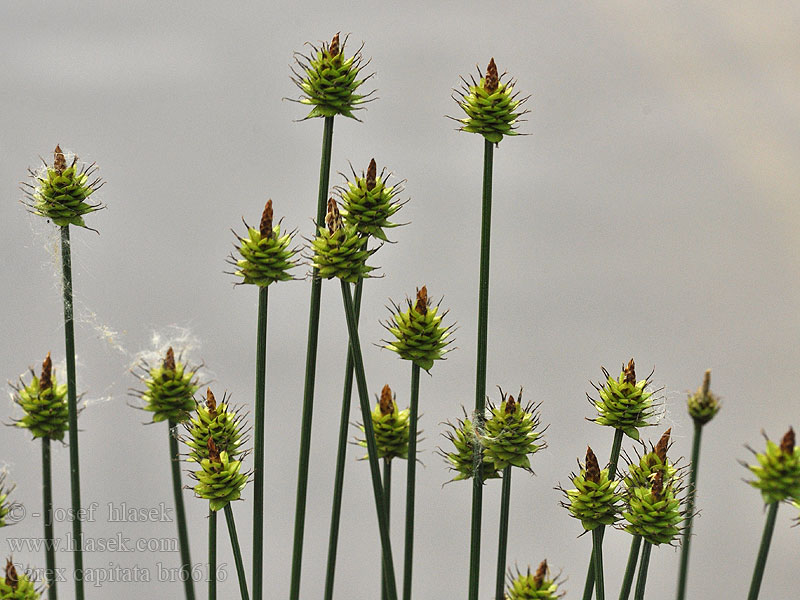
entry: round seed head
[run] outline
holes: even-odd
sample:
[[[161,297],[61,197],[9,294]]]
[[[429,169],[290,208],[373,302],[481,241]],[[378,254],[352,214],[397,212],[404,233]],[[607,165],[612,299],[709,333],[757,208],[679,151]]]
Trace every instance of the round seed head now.
[[[407,459],[410,433],[410,409],[399,411],[394,394],[387,383],[383,388],[378,402],[372,411],[371,416],[378,456],[387,460],[395,458]],[[363,447],[368,447],[365,439],[357,442]],[[362,424],[360,428],[363,434],[365,430]]]
[[[24,410],[24,416],[13,423],[18,427],[28,429],[35,438],[46,438],[54,440],[63,440],[65,432],[69,429],[68,421],[67,384],[58,384],[49,352],[42,364],[41,376],[37,377],[33,369],[30,370],[31,380],[27,385],[21,377],[17,385],[12,385],[14,392],[14,402]]]
[[[561,582],[557,577],[551,577],[546,559],[540,563],[534,575],[531,573],[530,566],[525,574],[517,570],[516,575],[509,573],[508,578],[509,583],[505,595],[505,600],[555,600],[564,596],[564,592],[559,592],[558,588]]]
[[[144,402],[142,409],[153,413],[153,423],[168,420],[177,423],[187,421],[195,407],[193,396],[199,387],[199,380],[196,373],[196,368],[185,364],[178,358],[176,359],[173,348],[169,347],[160,366],[152,367],[143,362],[138,365],[139,374],[133,373],[145,384],[145,389],[134,391]]]
[[[447,462],[451,470],[457,474],[451,481],[456,481],[470,479],[475,476],[477,463],[475,453],[476,446],[481,450],[483,464],[481,471],[483,480],[499,478],[500,474],[494,463],[488,460],[483,449],[483,441],[472,420],[466,417],[462,420],[457,420],[455,425],[448,421],[447,425],[450,429],[442,434],[454,447],[449,453],[439,448],[439,453]]]
[[[241,461],[231,459],[225,450],[219,451],[211,436],[207,444],[208,458],[203,459],[200,464],[202,470],[194,472],[191,476],[198,482],[194,487],[195,495],[208,501],[211,510],[217,511],[223,508],[230,502],[239,499],[250,475],[241,472]]]
[[[795,446],[795,435],[791,426],[782,439],[779,445],[768,439],[766,443],[767,447],[765,453],[755,453],[758,464],[747,466],[757,478],[749,483],[754,487],[760,489],[765,503],[779,502],[789,498],[800,499],[800,447]]]
[[[18,573],[14,565],[10,559],[7,559],[5,568],[4,577],[0,578],[0,597],[4,600],[37,600],[41,597],[39,592],[35,589],[34,582],[30,580],[26,573]]]
[[[582,525],[587,532],[601,525],[611,525],[618,520],[622,496],[617,490],[619,482],[610,478],[608,469],[600,470],[596,457],[590,447],[587,447],[586,460],[585,464],[577,475],[573,474],[571,478],[575,489],[567,490],[560,488],[566,497],[566,501],[561,504],[567,508],[572,516],[580,520]]]
[[[664,433],[654,448],[651,444],[651,450],[641,456],[637,456],[638,460],[629,460],[628,470],[624,477],[624,485],[629,490],[635,487],[650,487],[656,474],[661,472],[666,481],[674,478],[677,472],[676,467],[667,459],[667,453],[671,432],[671,428]]]
[[[184,424],[188,436],[182,439],[190,449],[187,461],[200,463],[203,459],[209,457],[209,443],[213,443],[218,452],[224,450],[231,459],[236,459],[242,452],[240,447],[243,442],[242,426],[243,420],[235,409],[231,409],[225,397],[222,402],[218,403],[210,388],[208,387],[205,404],[197,402],[195,415]]]
[[[720,402],[718,397],[714,394],[710,392],[710,377],[711,373],[708,369],[705,373],[703,383],[696,393],[688,396],[687,403],[688,411],[693,420],[703,425],[709,422],[716,415],[720,408]]]
[[[655,415],[656,406],[654,402],[653,393],[647,389],[650,384],[650,377],[637,381],[634,362],[632,358],[627,365],[623,365],[622,372],[618,378],[614,378],[603,368],[603,373],[606,378],[605,383],[594,386],[599,395],[598,399],[589,398],[590,402],[598,412],[598,416],[592,420],[598,424],[610,426],[621,430],[629,437],[638,440],[639,436],[638,428],[654,425],[648,421]]]
[[[539,429],[540,420],[537,406],[522,404],[521,389],[518,402],[510,395],[506,395],[501,391],[501,401],[498,407],[489,403],[488,411],[491,416],[486,422],[484,434],[482,438],[485,460],[493,463],[494,467],[501,471],[510,465],[532,472],[529,457],[545,446],[541,438],[543,431]]]
[[[325,227],[319,227],[317,237],[311,241],[311,259],[312,265],[318,272],[319,276],[325,279],[336,277],[350,283],[354,283],[363,278],[370,277],[369,273],[376,268],[365,264],[367,260],[377,249],[367,250],[367,238],[361,236],[354,225],[345,225],[343,221],[335,200],[331,197],[328,202],[328,209],[325,219]]]
[[[370,162],[366,172],[358,176],[353,171],[353,179],[345,182],[344,186],[336,188],[342,202],[341,211],[346,224],[355,226],[359,234],[364,237],[370,236],[383,241],[388,241],[384,229],[397,227],[401,224],[391,222],[391,218],[406,203],[397,200],[397,195],[403,191],[402,182],[390,184],[389,179],[392,174],[387,174],[384,168],[379,175],[374,157]]]
[[[633,535],[639,535],[652,545],[671,544],[678,539],[685,516],[683,508],[686,499],[682,492],[680,476],[667,477],[664,470],[657,470],[648,485],[627,488],[626,507],[622,514],[626,522],[624,529]]]

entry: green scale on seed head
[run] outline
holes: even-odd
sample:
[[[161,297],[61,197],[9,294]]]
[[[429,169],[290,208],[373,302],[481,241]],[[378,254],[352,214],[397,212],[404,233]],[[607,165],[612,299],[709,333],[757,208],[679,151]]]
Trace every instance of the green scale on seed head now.
[[[188,461],[201,463],[203,459],[208,458],[208,439],[213,438],[215,445],[220,451],[224,450],[231,459],[235,459],[241,452],[240,447],[242,441],[241,424],[241,417],[233,410],[229,406],[224,397],[222,402],[218,404],[212,391],[208,387],[205,403],[198,403],[195,416],[185,423],[185,427],[189,435],[184,441],[190,449]]]
[[[475,459],[474,450],[477,442],[481,444],[481,438],[475,430],[474,421],[466,417],[462,420],[458,419],[455,425],[448,422],[447,424],[451,429],[443,434],[453,445],[454,450],[448,453],[439,448],[439,453],[447,462],[451,470],[456,472],[456,476],[450,481],[455,481],[471,479],[475,474]],[[483,480],[500,478],[500,473],[494,463],[489,461],[483,452],[482,476]]]
[[[678,538],[685,515],[682,506],[684,500],[679,497],[681,490],[679,477],[665,479],[663,471],[657,471],[654,476],[650,485],[633,487],[627,490],[626,507],[622,517],[628,522],[623,528],[633,535],[639,535],[652,545],[670,544]]]
[[[388,384],[382,389],[379,401],[376,405],[371,414],[378,457],[388,460],[395,458],[408,459],[408,452],[410,426],[409,417],[410,413],[409,409],[399,411],[396,402],[396,398]],[[366,440],[359,440],[359,446],[367,447]],[[363,425],[359,427],[363,434],[365,430]]]
[[[34,584],[25,573],[18,574],[11,560],[7,560],[4,577],[0,578],[0,599],[5,600],[37,600],[41,597],[39,592],[35,588]]]
[[[628,471],[624,478],[624,484],[627,489],[631,489],[635,487],[650,487],[656,472],[662,472],[665,480],[668,481],[674,478],[677,472],[676,467],[668,460],[667,451],[670,445],[671,427],[662,436],[657,444],[648,452],[639,457],[639,461],[631,461],[628,467]]]
[[[405,299],[409,307],[404,311],[392,301],[392,319],[382,324],[395,337],[393,341],[382,340],[383,347],[396,352],[401,358],[411,361],[428,372],[436,360],[441,360],[449,350],[448,346],[454,341],[450,338],[454,325],[442,326],[441,321],[447,314],[447,310],[439,315],[439,304],[432,306],[427,294],[427,287],[423,286],[417,290],[416,302],[412,303],[410,299]]]
[[[396,202],[395,198],[403,189],[401,184],[387,185],[388,178],[384,168],[379,175],[374,158],[370,161],[366,174],[359,177],[353,171],[353,181],[347,181],[345,187],[337,188],[341,198],[341,212],[346,224],[355,226],[359,234],[363,237],[373,237],[386,242],[388,240],[383,229],[396,227],[401,224],[388,221],[403,206],[404,202]]]
[[[66,401],[67,391],[67,385],[57,383],[49,352],[42,364],[41,377],[37,377],[35,373],[31,368],[32,380],[27,386],[21,379],[18,385],[14,386],[14,402],[23,409],[25,415],[14,423],[18,427],[28,429],[35,438],[47,438],[53,440],[63,440],[65,433],[68,429],[68,405]]]
[[[779,445],[768,439],[766,443],[766,450],[763,454],[754,452],[759,465],[748,465],[749,470],[757,477],[748,483],[760,490],[765,503],[769,504],[789,499],[800,499],[800,447],[795,446],[795,434],[791,426]]]
[[[150,367],[144,363],[139,367],[144,371],[144,375],[135,375],[145,384],[146,389],[142,391],[134,391],[144,402],[142,409],[153,413],[153,423],[168,420],[178,423],[188,420],[196,405],[193,397],[199,388],[199,383],[195,368],[189,366],[176,359],[173,348],[169,347],[161,365],[157,367]]]
[[[516,577],[509,575],[509,584],[506,591],[505,600],[556,600],[565,594],[558,591],[559,582],[558,577],[550,578],[546,559],[540,564],[535,573],[531,574],[530,568],[524,573],[517,571]]]
[[[606,378],[605,383],[598,386],[593,384],[599,395],[599,399],[595,400],[589,397],[590,403],[596,408],[598,415],[593,421],[601,425],[607,425],[621,430],[632,439],[639,440],[638,428],[654,425],[648,421],[655,413],[653,393],[647,390],[652,374],[643,380],[636,380],[634,359],[631,359],[627,365],[623,365],[622,372],[618,379],[613,378],[604,367],[602,372]]]
[[[241,284],[252,284],[261,287],[266,287],[277,281],[286,281],[294,278],[287,272],[296,266],[297,262],[293,259],[297,251],[289,247],[295,232],[281,233],[280,223],[273,225],[273,213],[272,200],[268,199],[258,229],[249,226],[243,221],[247,230],[247,236],[241,238],[234,232],[240,245],[234,247],[242,258],[229,257],[228,262],[237,269],[233,274],[242,278]]]
[[[249,475],[241,472],[241,461],[231,459],[225,450],[219,451],[215,445],[213,437],[208,437],[207,450],[208,457],[201,460],[200,465],[202,470],[194,472],[191,476],[199,482],[194,486],[195,496],[208,500],[211,511],[217,511],[225,507],[228,503],[240,499],[242,491],[248,481]]]
[[[298,102],[314,107],[304,119],[319,117],[332,117],[340,115],[359,120],[353,115],[353,111],[363,109],[362,105],[368,101],[373,92],[362,95],[357,93],[358,88],[373,75],[359,79],[360,72],[365,66],[360,48],[351,58],[345,58],[344,53],[347,38],[340,44],[338,32],[332,39],[330,44],[323,42],[320,49],[310,45],[313,51],[309,57],[295,52],[295,59],[300,72],[293,70],[292,80],[303,92]]]
[[[540,439],[543,432],[537,430],[540,423],[537,407],[530,404],[523,406],[521,389],[516,402],[513,396],[504,394],[501,389],[501,402],[499,406],[493,406],[490,402],[488,408],[491,416],[486,422],[482,438],[485,460],[493,463],[494,468],[501,471],[510,465],[531,471],[529,456],[546,446]]]
[[[6,472],[0,472],[0,528],[10,525],[5,520],[9,513],[16,504],[9,501],[9,496],[14,489],[14,485],[6,485]]]
[[[324,227],[319,227],[319,232],[316,238],[311,241],[312,258],[312,266],[318,270],[319,276],[325,279],[336,277],[350,283],[355,283],[364,278],[370,277],[369,273],[376,268],[366,265],[366,260],[378,249],[366,250],[367,239],[361,236],[354,225],[344,225],[335,200],[330,197],[328,204]]]
[[[703,383],[696,393],[689,395],[687,402],[688,412],[695,422],[704,425],[715,417],[720,408],[720,402],[718,397],[714,394],[710,392],[710,369],[705,372]]]
[[[57,226],[72,225],[86,227],[83,216],[103,208],[102,204],[89,202],[88,198],[103,185],[102,179],[94,176],[98,168],[93,162],[91,165],[77,164],[78,157],[73,155],[71,164],[67,167],[67,159],[58,144],[54,151],[54,160],[52,166],[45,163],[43,168],[38,171],[29,170],[29,174],[34,183],[23,183],[26,198],[24,202],[31,212],[51,220]]]
[[[458,90],[459,97],[453,97],[467,115],[464,119],[455,119],[462,124],[460,130],[480,134],[488,141],[497,144],[506,136],[518,135],[517,129],[519,118],[529,111],[518,111],[519,107],[529,98],[518,98],[518,93],[514,92],[515,80],[502,82],[503,75],[499,75],[493,57],[489,63],[485,76],[476,81],[471,74],[469,82],[462,77],[462,89]]]
[[[572,516],[580,520],[585,530],[590,531],[601,525],[611,525],[619,519],[620,505],[623,495],[616,490],[620,481],[610,478],[608,469],[600,470],[597,459],[591,448],[587,447],[585,466],[581,467],[579,474],[571,476],[572,482],[576,489],[568,490],[562,489],[568,500],[561,505],[569,510]]]

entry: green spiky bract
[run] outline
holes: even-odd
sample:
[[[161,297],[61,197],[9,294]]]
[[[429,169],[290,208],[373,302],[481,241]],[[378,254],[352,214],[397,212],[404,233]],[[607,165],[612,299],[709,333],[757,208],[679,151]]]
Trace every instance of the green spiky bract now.
[[[208,439],[212,437],[216,446],[220,451],[224,450],[232,460],[241,454],[240,445],[242,441],[241,418],[235,410],[230,409],[229,404],[223,400],[212,409],[207,404],[198,403],[195,415],[184,424],[189,435],[185,442],[190,449],[187,461],[200,463],[209,456]]]
[[[57,383],[54,369],[52,375],[52,384],[43,390],[40,384],[40,379],[31,369],[31,382],[26,385],[20,378],[20,384],[15,389],[14,401],[23,409],[25,415],[14,423],[18,427],[28,429],[35,438],[43,438],[62,441],[69,427],[69,413],[67,401],[67,385]]]
[[[517,571],[516,577],[509,575],[510,581],[505,594],[504,600],[556,600],[564,595],[564,592],[558,593],[559,582],[557,577],[551,579],[547,571],[546,562],[539,566],[540,567],[536,574],[531,573],[530,568],[524,573]]]
[[[450,337],[454,325],[442,326],[442,321],[448,311],[439,314],[439,305],[432,306],[430,302],[426,302],[427,308],[423,313],[418,308],[417,303],[413,303],[410,299],[406,299],[408,308],[404,311],[392,301],[392,320],[382,324],[394,337],[393,341],[382,340],[384,347],[397,353],[401,358],[412,361],[424,370],[429,371],[436,360],[444,359],[444,355],[449,351],[448,347],[453,341]]]
[[[356,119],[352,111],[363,109],[361,105],[368,101],[372,92],[364,95],[358,94],[357,90],[370,76],[359,78],[360,71],[365,64],[360,49],[350,58],[344,58],[344,48],[347,38],[339,48],[339,36],[337,33],[331,43],[323,42],[320,49],[310,44],[313,52],[308,56],[295,52],[295,58],[300,72],[294,70],[292,79],[302,92],[299,102],[313,107],[305,118],[344,116]]]
[[[483,439],[485,461],[493,463],[496,470],[501,471],[510,465],[531,471],[529,456],[546,446],[541,440],[542,432],[537,430],[540,422],[536,407],[530,404],[523,406],[520,398],[515,402],[511,399],[512,407],[509,413],[507,409],[509,402],[501,391],[503,398],[499,406],[490,405],[489,410],[491,417],[486,421]]]
[[[637,462],[635,461],[628,465],[628,470],[623,480],[624,486],[628,489],[632,489],[636,487],[649,487],[657,471],[662,473],[665,481],[673,479],[677,472],[676,467],[667,459],[665,465],[655,451],[651,451],[642,455]]]
[[[8,582],[6,577],[0,578],[0,599],[5,600],[37,600],[41,597],[34,584],[25,573],[18,573],[16,582],[13,586]]]
[[[601,425],[611,426],[622,431],[629,437],[638,441],[639,437],[638,428],[653,425],[647,421],[655,414],[653,392],[646,390],[650,383],[650,378],[635,381],[635,373],[633,369],[633,361],[631,361],[618,378],[614,378],[603,368],[606,382],[599,387],[595,386],[599,394],[599,400],[589,399],[599,414],[593,421]]]
[[[366,261],[376,250],[367,250],[365,246],[365,239],[361,237],[355,227],[351,225],[346,225],[331,232],[327,227],[320,227],[318,236],[311,243],[311,248],[313,252],[312,265],[317,271],[320,277],[325,279],[338,278],[349,283],[355,283],[363,278],[370,277],[369,273],[376,268],[366,265]]]
[[[754,487],[760,490],[765,504],[769,504],[782,501],[789,498],[800,498],[800,446],[794,446],[790,452],[784,452],[779,445],[767,438],[765,453],[755,453],[758,464],[747,466],[757,478],[748,482]]]
[[[450,469],[456,472],[456,476],[450,481],[455,481],[471,479],[475,474],[474,450],[476,443],[481,444],[479,436],[476,434],[472,420],[466,417],[462,420],[458,419],[455,425],[451,423],[447,423],[451,430],[444,432],[444,436],[452,443],[455,451],[449,452],[439,451],[449,464]],[[500,478],[500,473],[495,467],[494,463],[487,460],[484,455],[482,474],[483,480]]]
[[[608,469],[601,470],[598,483],[586,478],[586,469],[582,468],[580,473],[572,477],[572,482],[576,489],[563,491],[569,500],[564,505],[569,511],[571,515],[580,521],[585,530],[590,531],[601,525],[611,525],[618,521],[622,496],[617,490],[619,481],[610,479]]]
[[[4,527],[8,525],[5,520],[14,504],[13,502],[9,502],[9,496],[15,486],[6,484],[6,472],[0,472],[0,527]]]
[[[655,494],[650,487],[635,487],[628,490],[626,509],[623,513],[623,518],[628,522],[624,529],[633,535],[641,536],[644,541],[653,545],[670,544],[677,538],[681,530],[680,526],[684,518],[681,508],[682,501],[679,497],[680,490],[677,486],[677,480],[672,480],[668,483],[664,483],[663,493]]]
[[[288,271],[298,265],[293,258],[296,253],[290,246],[294,232],[282,233],[280,223],[273,226],[271,236],[263,236],[258,229],[249,226],[245,223],[247,230],[247,237],[237,237],[239,244],[236,248],[241,258],[237,259],[231,258],[230,262],[237,268],[234,274],[242,278],[242,283],[266,287],[277,281],[286,281],[294,278]]]
[[[390,460],[394,458],[408,459],[409,432],[409,409],[399,410],[395,402],[393,405],[393,411],[387,414],[382,414],[379,402],[371,413],[376,446],[379,458]],[[360,440],[359,445],[366,448],[368,443],[364,440]],[[362,433],[364,432],[364,427],[360,426]],[[363,459],[367,459],[366,455]]]
[[[248,480],[248,474],[241,472],[241,461],[230,459],[227,453],[223,450],[219,455],[219,460],[214,460],[207,458],[200,460],[201,470],[194,472],[194,477],[198,482],[193,489],[198,497],[208,500],[211,511],[218,511],[226,506],[229,502],[238,500]]]
[[[170,421],[177,423],[181,423],[189,419],[196,405],[193,397],[199,388],[199,381],[195,368],[185,364],[178,359],[173,366],[168,364],[162,364],[156,367],[148,368],[144,363],[140,366],[147,376],[138,376],[146,385],[146,390],[137,392],[144,402],[143,410],[153,413],[153,422]]]
[[[373,185],[364,174],[360,177],[354,176],[353,180],[348,180],[344,188],[338,188],[341,199],[341,213],[345,223],[354,226],[361,236],[365,237],[369,236],[387,242],[387,238],[384,229],[398,227],[400,223],[392,223],[389,219],[405,204],[394,199],[402,190],[401,185],[390,185],[386,182],[388,178],[384,172],[376,176]]]

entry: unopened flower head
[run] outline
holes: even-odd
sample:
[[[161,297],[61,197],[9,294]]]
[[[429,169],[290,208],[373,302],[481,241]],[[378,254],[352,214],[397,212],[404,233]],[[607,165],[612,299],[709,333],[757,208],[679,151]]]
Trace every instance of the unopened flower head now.
[[[408,459],[409,436],[410,432],[409,409],[399,410],[396,402],[396,398],[388,384],[383,387],[378,403],[372,411],[371,415],[378,457],[388,460],[395,458]],[[366,447],[366,440],[360,440],[359,445]],[[362,433],[366,430],[360,425]]]
[[[317,237],[311,241],[312,265],[318,272],[319,276],[325,279],[338,278],[351,283],[355,283],[369,275],[375,268],[367,265],[366,261],[377,249],[367,250],[366,245],[367,239],[361,236],[354,225],[345,225],[342,218],[335,200],[330,197],[324,225],[319,227]]]
[[[28,429],[35,438],[46,438],[54,440],[62,440],[69,426],[68,422],[67,385],[58,383],[49,352],[42,364],[41,376],[37,377],[35,371],[31,369],[31,381],[27,384],[20,378],[19,383],[13,386],[14,390],[14,402],[22,408],[25,415],[14,423],[17,427]]]
[[[0,578],[0,597],[4,600],[37,600],[41,597],[33,582],[26,573],[18,573],[12,561],[8,558],[5,568],[4,576]]]
[[[231,460],[226,451],[219,451],[214,442],[213,437],[209,437],[207,445],[208,457],[201,460],[200,465],[202,470],[194,472],[191,476],[198,482],[194,487],[195,495],[208,501],[211,510],[217,511],[223,508],[230,502],[239,499],[250,475],[241,472],[241,460]]]
[[[464,420],[458,419],[455,424],[447,423],[450,429],[443,434],[453,446],[452,450],[448,452],[440,449],[439,454],[444,457],[450,468],[457,475],[450,481],[456,481],[470,479],[475,477],[477,464],[475,453],[476,446],[481,450],[483,463],[481,470],[483,480],[491,479],[500,477],[500,473],[492,462],[488,461],[483,450],[481,437],[475,428],[473,421],[465,416]]]
[[[638,440],[639,436],[638,428],[655,425],[649,421],[655,414],[655,406],[653,393],[647,389],[651,382],[652,373],[647,378],[637,381],[636,377],[634,360],[632,358],[627,365],[623,365],[622,371],[618,378],[613,377],[603,368],[603,373],[606,379],[603,384],[594,386],[599,395],[598,399],[589,398],[590,403],[597,409],[598,416],[592,420],[599,424],[613,427],[621,430],[629,437]]]
[[[224,395],[221,402],[217,403],[213,392],[208,387],[205,402],[197,403],[195,415],[184,424],[189,435],[184,441],[190,449],[188,461],[199,462],[208,457],[208,438],[213,438],[216,448],[220,451],[226,451],[230,459],[236,459],[241,453],[240,445],[243,441],[242,426],[242,419],[236,410],[232,409]]]
[[[539,427],[540,423],[538,407],[531,404],[522,404],[522,391],[521,389],[516,401],[512,395],[507,395],[500,390],[501,402],[496,406],[488,403],[490,418],[486,421],[484,434],[482,439],[485,450],[485,459],[493,463],[496,470],[504,470],[509,464],[532,472],[529,457],[546,445],[541,439],[543,432]]]
[[[766,451],[762,453],[754,453],[759,464],[747,466],[757,479],[748,482],[754,487],[760,490],[765,503],[769,504],[791,498],[800,500],[800,447],[795,445],[795,434],[791,426],[782,439],[780,446],[767,438],[766,443]]]
[[[195,407],[194,395],[199,388],[199,379],[196,373],[197,368],[185,364],[181,361],[180,356],[176,357],[173,348],[169,347],[163,360],[158,366],[151,366],[143,362],[138,367],[140,372],[135,374],[145,385],[146,390],[137,390],[133,392],[145,402],[142,409],[153,413],[153,421],[158,422],[166,420],[177,423],[188,420]]]
[[[685,516],[683,506],[686,496],[682,496],[681,479],[677,476],[666,478],[663,471],[657,471],[648,485],[627,488],[626,505],[623,516],[626,522],[624,529],[633,535],[639,535],[646,541],[654,545],[671,544],[678,539]]]
[[[706,424],[716,415],[720,408],[720,402],[718,397],[710,391],[710,369],[705,372],[703,383],[696,393],[688,396],[687,403],[688,411],[693,420],[702,425]]]
[[[564,596],[564,592],[559,592],[559,586],[561,582],[558,577],[551,576],[547,561],[543,560],[535,572],[531,573],[530,566],[524,574],[518,570],[515,576],[510,574],[509,581],[505,596],[505,600],[556,600]]]
[[[610,478],[608,469],[600,469],[597,459],[591,448],[587,446],[586,460],[583,466],[579,465],[580,470],[578,474],[572,474],[571,479],[575,489],[567,490],[561,489],[568,500],[561,505],[567,508],[572,516],[580,520],[585,530],[590,531],[601,525],[611,525],[619,519],[620,503],[623,497],[617,490],[620,481]]]
[[[379,174],[374,157],[370,162],[365,175],[357,176],[353,171],[353,179],[346,182],[345,186],[337,189],[341,198],[341,212],[346,224],[355,226],[359,234],[363,237],[373,237],[385,242],[388,241],[384,229],[396,227],[401,224],[391,222],[390,219],[405,203],[396,200],[396,196],[403,190],[402,182],[392,185],[388,183],[389,176],[384,167]]]

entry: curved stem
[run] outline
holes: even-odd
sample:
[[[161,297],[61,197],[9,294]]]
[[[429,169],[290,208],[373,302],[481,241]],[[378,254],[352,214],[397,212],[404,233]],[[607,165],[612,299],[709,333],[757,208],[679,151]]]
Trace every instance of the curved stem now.
[[[321,281],[315,268],[312,273],[312,288],[311,292],[304,390],[302,414],[297,488],[290,591],[290,600],[299,600],[301,575],[310,450],[317,349],[321,294]],[[324,223],[329,181],[334,117],[325,117],[324,126],[317,209],[317,224]]]
[[[333,596],[342,500],[347,446],[347,440],[350,424],[350,417],[353,381],[354,369],[352,353],[348,342],[347,357],[340,418],[334,488],[332,505],[324,596],[324,600],[332,600]],[[360,279],[355,286],[354,303],[355,318],[358,323],[360,313],[363,279]]]
[[[371,408],[369,403],[368,390],[353,304],[348,282],[340,281],[351,348],[353,354],[356,379],[359,397],[372,481],[374,498],[378,519],[383,558],[386,575],[388,600],[397,600],[397,589],[391,549],[391,542],[389,534],[389,525],[386,517],[380,469],[371,415]]]
[[[180,467],[180,459],[177,439],[173,431],[177,425],[171,418],[168,423],[169,427],[168,431],[172,480],[181,559],[181,573],[187,599],[194,600],[194,587],[191,573],[192,565],[190,555],[190,549],[187,529],[185,507],[182,492],[182,487]]]
[[[630,593],[636,569],[642,538],[638,535],[633,535],[628,559],[619,597],[619,600],[628,600]]]
[[[412,361],[409,438],[407,470],[406,504],[405,521],[404,571],[403,584],[403,600],[410,600],[412,593],[413,557],[414,539],[415,503],[415,478],[417,455],[416,447],[418,431],[418,407],[419,401],[420,367]]]
[[[499,529],[499,537],[495,596],[496,600],[505,600],[504,587],[506,567],[509,513],[510,511],[511,477],[512,467],[509,465],[503,470],[503,480]]]
[[[677,596],[678,600],[685,600],[685,594],[687,582],[688,568],[692,526],[697,485],[697,479],[699,464],[700,448],[703,424],[695,420],[694,425],[694,433],[690,469],[690,479],[687,499],[686,518],[685,528],[683,534],[680,564],[678,588]]]
[[[479,277],[478,333],[477,342],[476,387],[475,396],[475,425],[480,431],[485,405],[487,349],[488,341],[488,316],[491,216],[493,160],[493,144],[485,139],[482,202],[481,247]],[[477,600],[479,591],[480,554],[481,534],[483,477],[482,470],[482,449],[476,437],[473,451],[475,456],[475,471],[473,478],[469,586],[469,600]]]
[[[748,600],[756,600],[758,597],[769,550],[774,529],[779,502],[773,502],[768,507],[767,517],[757,558],[751,584],[748,595]]]
[[[593,552],[593,562],[595,577],[595,582],[596,596],[597,600],[604,600],[604,582],[603,569],[602,546],[602,533],[599,528],[592,529]]]
[[[44,529],[46,561],[46,571],[44,581],[49,600],[57,600],[56,577],[56,567],[54,541],[53,505],[52,490],[51,447],[50,438],[42,437],[42,463],[43,497]]]
[[[217,576],[216,544],[217,538],[217,512],[209,508],[208,546],[208,600],[216,600]]]
[[[641,559],[638,577],[637,579],[634,600],[644,600],[645,596],[645,590],[650,557],[652,546],[650,543],[645,540],[643,546],[641,554]]]
[[[73,308],[73,292],[71,262],[71,251],[69,225],[61,226],[62,282],[63,305],[65,328],[68,415],[69,427],[68,433],[69,445],[72,517],[74,573],[76,600],[84,600],[83,552],[83,537],[82,533],[79,456],[78,439],[76,377]]]
[[[387,525],[390,526],[391,504],[391,460],[384,459],[383,466],[383,492],[385,504],[385,510]],[[386,583],[385,559],[382,560],[381,577],[381,596],[383,600],[386,600],[388,592]]]
[[[226,519],[232,550],[237,571],[240,590],[242,600],[249,600],[249,596],[246,579],[246,575],[241,553],[232,510],[230,503],[227,503],[224,508]]]
[[[268,295],[268,287],[259,287],[259,296],[257,335],[255,392],[254,467],[253,479],[254,487],[252,561],[252,573],[253,595],[254,600],[262,600],[263,572],[263,522],[264,500],[264,426],[265,404]]]

